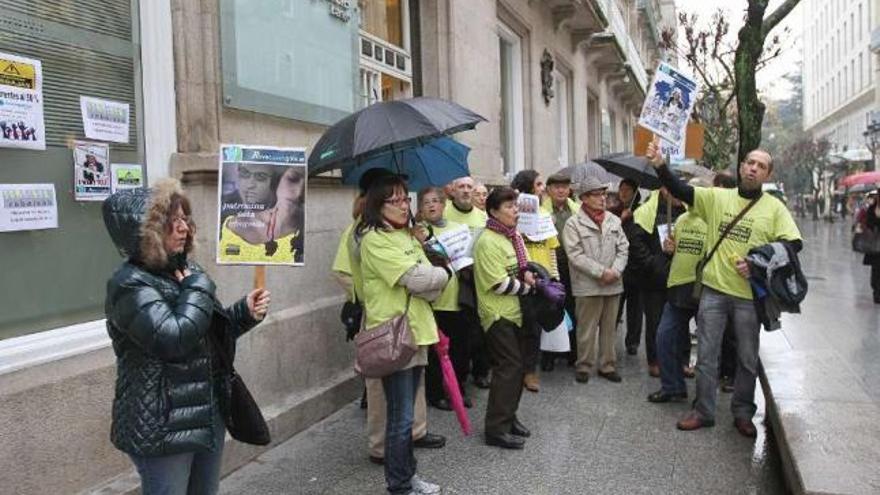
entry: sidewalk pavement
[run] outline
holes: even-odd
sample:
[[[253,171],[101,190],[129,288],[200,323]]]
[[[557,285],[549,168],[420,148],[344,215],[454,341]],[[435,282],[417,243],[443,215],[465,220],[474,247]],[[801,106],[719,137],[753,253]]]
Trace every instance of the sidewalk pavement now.
[[[615,384],[594,376],[586,386],[574,382],[573,371],[560,360],[555,371],[543,374],[540,394],[524,392],[519,417],[533,431],[524,451],[508,451],[483,445],[482,431],[487,391],[474,389],[475,407],[469,411],[476,434],[464,438],[452,413],[429,408],[429,431],[448,436],[447,446],[439,450],[416,450],[420,477],[442,485],[445,494],[783,494],[781,471],[775,447],[762,428],[763,399],[759,396],[758,437],[755,441],[740,436],[732,426],[728,394],[720,394],[716,427],[692,432],[678,432],[674,424],[689,408],[689,404],[651,404],[645,401],[648,394],[659,388],[659,380],[648,376],[643,354],[633,357],[624,354],[621,335],[618,352],[623,383]],[[368,462],[364,430],[365,414],[354,402],[323,421],[264,454],[223,480],[221,490],[222,494],[385,494],[383,468]],[[692,396],[694,383],[688,380]]]
[[[787,482],[793,493],[852,494],[880,494],[880,345],[880,306],[873,304],[869,283],[869,267],[862,265],[862,256],[852,252],[849,246],[849,222],[830,224],[806,220],[799,223],[807,246],[800,258],[811,289],[799,315],[784,315],[782,331],[762,334],[761,355],[764,371],[761,378],[769,403],[769,415],[775,436],[780,445]]]

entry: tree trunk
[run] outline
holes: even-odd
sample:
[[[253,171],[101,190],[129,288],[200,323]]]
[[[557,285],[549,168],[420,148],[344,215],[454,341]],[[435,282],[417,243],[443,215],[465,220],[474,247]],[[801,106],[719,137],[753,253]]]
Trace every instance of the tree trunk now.
[[[758,99],[755,72],[755,68],[761,56],[765,39],[763,28],[763,18],[766,7],[767,0],[750,0],[746,23],[740,30],[738,34],[739,43],[737,47],[734,63],[734,71],[736,75],[736,84],[735,88],[737,100],[739,136],[738,161],[742,162],[750,151],[757,149],[761,141],[761,128],[766,106]]]

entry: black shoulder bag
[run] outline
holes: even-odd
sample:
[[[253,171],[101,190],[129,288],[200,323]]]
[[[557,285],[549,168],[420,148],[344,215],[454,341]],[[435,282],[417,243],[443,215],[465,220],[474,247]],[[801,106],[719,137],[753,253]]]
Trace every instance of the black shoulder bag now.
[[[697,264],[695,270],[696,277],[693,286],[692,297],[698,301],[701,296],[703,288],[702,282],[704,269],[719,247],[722,242],[736,225],[744,216],[758,201],[764,195],[762,194],[753,200],[745,207],[740,212],[725,229],[710,252],[701,260]]]
[[[242,378],[235,370],[231,358],[211,331],[209,336],[228,374],[228,403],[223,410],[223,414],[227,429],[233,438],[241,442],[256,445],[268,445],[271,441],[270,431],[258,405],[247,388]]]

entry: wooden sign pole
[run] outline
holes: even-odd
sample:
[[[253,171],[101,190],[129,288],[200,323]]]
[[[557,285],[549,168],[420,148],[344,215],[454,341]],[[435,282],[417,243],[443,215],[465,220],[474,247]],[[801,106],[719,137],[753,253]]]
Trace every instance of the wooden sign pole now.
[[[265,265],[259,265],[254,267],[254,276],[253,289],[264,289],[265,287],[266,268]]]

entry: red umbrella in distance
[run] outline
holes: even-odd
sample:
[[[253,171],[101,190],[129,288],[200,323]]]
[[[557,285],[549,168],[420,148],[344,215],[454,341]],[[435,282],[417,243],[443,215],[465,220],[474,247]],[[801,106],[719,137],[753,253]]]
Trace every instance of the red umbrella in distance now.
[[[471,424],[461,394],[458,381],[452,364],[449,355],[449,347],[450,343],[449,338],[438,328],[439,342],[433,346],[438,356],[442,375],[444,388],[449,399],[450,404],[457,417],[463,432],[466,436],[470,435],[472,431]]]
[[[849,187],[861,184],[871,184],[880,183],[880,171],[873,171],[867,172],[858,173],[847,176],[840,180],[840,185],[844,187]]]

